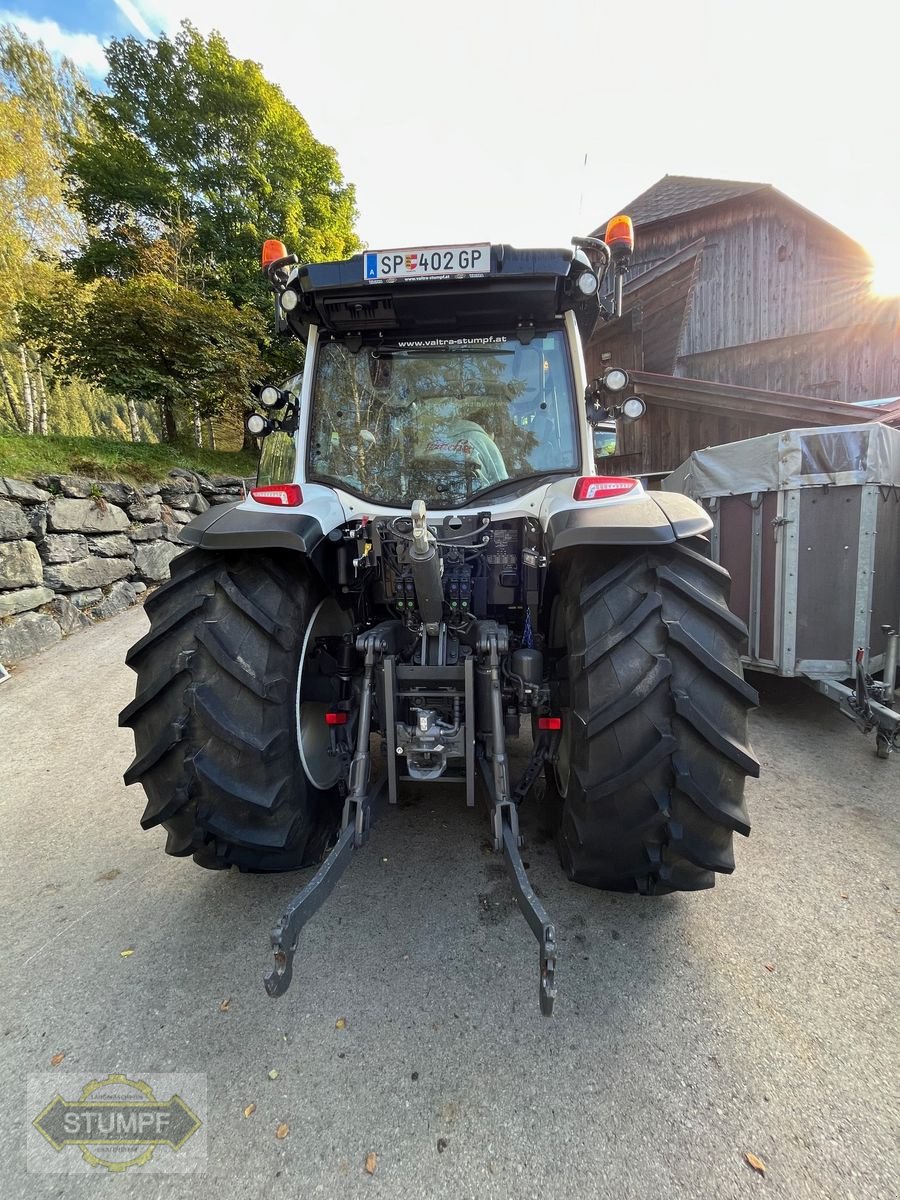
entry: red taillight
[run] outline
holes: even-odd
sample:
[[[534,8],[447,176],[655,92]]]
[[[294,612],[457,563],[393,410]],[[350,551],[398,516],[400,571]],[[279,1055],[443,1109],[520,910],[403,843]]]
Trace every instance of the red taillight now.
[[[348,718],[348,714],[343,711],[336,711],[327,711],[325,715],[325,721],[328,726],[337,726],[346,725]]]
[[[295,484],[276,484],[254,488],[250,489],[250,497],[261,504],[279,507],[290,507],[299,506],[302,502],[302,495],[301,488]]]
[[[538,727],[539,731],[559,731],[562,727],[562,718],[558,716],[543,716],[538,718]]]
[[[576,501],[598,500],[611,498],[623,495],[635,488],[638,484],[637,480],[630,477],[590,476],[579,478],[575,486],[573,497]]]

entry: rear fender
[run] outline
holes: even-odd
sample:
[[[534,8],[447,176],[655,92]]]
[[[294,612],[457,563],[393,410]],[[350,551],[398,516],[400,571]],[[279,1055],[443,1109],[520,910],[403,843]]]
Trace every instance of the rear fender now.
[[[711,519],[700,506],[688,498],[676,493],[646,492],[639,486],[625,497],[595,502],[574,502],[570,485],[564,497],[551,488],[541,514],[545,551],[550,556],[564,549],[585,545],[662,545],[704,534],[713,527]]]
[[[210,551],[286,549],[314,558],[320,557],[324,544],[346,521],[346,513],[332,489],[311,485],[303,485],[303,504],[295,509],[284,509],[258,504],[252,498],[235,504],[215,506],[180,529],[180,541]]]

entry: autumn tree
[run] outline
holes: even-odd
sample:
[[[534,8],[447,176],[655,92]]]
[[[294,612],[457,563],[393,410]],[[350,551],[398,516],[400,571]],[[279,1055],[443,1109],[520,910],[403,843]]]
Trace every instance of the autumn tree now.
[[[76,67],[65,59],[56,64],[41,43],[32,43],[12,25],[0,26],[0,400],[0,424],[23,433],[47,433],[49,388],[43,364],[26,345],[19,327],[20,305],[39,294],[63,290],[56,259],[81,236],[80,218],[66,203],[62,170],[70,136],[86,137],[89,128],[86,85]]]

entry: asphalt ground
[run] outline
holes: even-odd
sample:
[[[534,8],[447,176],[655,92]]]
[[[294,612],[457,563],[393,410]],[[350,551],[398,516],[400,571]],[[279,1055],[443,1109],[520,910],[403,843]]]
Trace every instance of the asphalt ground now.
[[[133,695],[134,677],[122,664],[126,649],[146,628],[140,608],[86,632],[23,664],[0,688],[0,842],[3,848],[0,1025],[0,1167],[3,1197],[256,1197],[447,1197],[724,1198],[753,1196],[877,1200],[900,1196],[897,1148],[897,812],[900,801],[900,758],[886,762],[826,700],[789,681],[768,681],[751,729],[763,776],[748,784],[754,835],[737,846],[738,869],[711,892],[654,899],[596,893],[565,881],[536,811],[524,814],[531,877],[560,931],[559,997],[553,1019],[542,1019],[537,1006],[537,948],[486,839],[487,821],[452,788],[421,789],[379,816],[371,839],[303,936],[293,988],[276,1001],[262,991],[269,930],[280,906],[310,873],[276,877],[207,872],[163,854],[163,831],[140,831],[141,793],[120,781],[131,754],[131,734],[115,725],[117,712]],[[72,1071],[84,1078],[162,1072],[206,1074],[207,1165],[194,1177],[81,1167],[83,1174],[53,1175],[26,1170],[26,1144],[36,1112],[27,1077]],[[31,1164],[81,1165],[78,1148],[46,1148]],[[748,1151],[766,1165],[764,1176],[746,1164]]]

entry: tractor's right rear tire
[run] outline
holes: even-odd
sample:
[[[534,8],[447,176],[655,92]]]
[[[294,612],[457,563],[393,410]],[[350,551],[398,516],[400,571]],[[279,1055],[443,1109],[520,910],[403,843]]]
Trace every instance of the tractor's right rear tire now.
[[[296,699],[305,634],[322,595],[298,557],[271,553],[219,555],[192,549],[172,561],[172,579],[146,601],[151,630],[129,650],[126,662],[137,674],[137,695],[120,715],[120,723],[133,729],[136,754],[124,782],[141,784],[148,800],[141,822],[145,830],[161,824],[167,831],[166,853],[176,856],[192,855],[199,865],[213,869],[235,866],[250,871],[282,871],[317,863],[339,822],[340,804],[337,786],[314,787],[305,773],[299,752]]]
[[[743,797],[745,776],[759,773],[747,736],[747,711],[757,703],[756,691],[744,680],[740,656],[747,635],[744,625],[728,608],[729,575],[702,552],[704,543],[698,540],[654,549],[628,548],[611,560],[609,552],[585,548],[564,558],[558,568],[558,594],[551,619],[550,643],[563,651],[561,678],[563,726],[558,760],[549,774],[557,805],[557,840],[562,863],[572,880],[600,888],[653,894],[712,887],[717,873],[734,870],[733,833],[749,834],[750,825]]]

